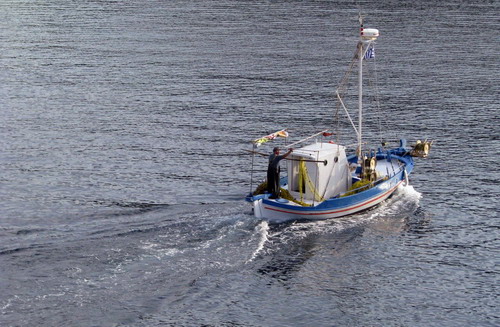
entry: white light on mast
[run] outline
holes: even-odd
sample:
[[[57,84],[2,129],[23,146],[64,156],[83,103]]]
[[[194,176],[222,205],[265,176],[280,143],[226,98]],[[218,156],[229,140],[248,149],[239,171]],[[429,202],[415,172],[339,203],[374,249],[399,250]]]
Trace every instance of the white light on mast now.
[[[372,41],[376,40],[379,35],[379,31],[377,29],[369,28],[365,28],[367,29],[362,28],[361,31],[361,37],[363,41]]]

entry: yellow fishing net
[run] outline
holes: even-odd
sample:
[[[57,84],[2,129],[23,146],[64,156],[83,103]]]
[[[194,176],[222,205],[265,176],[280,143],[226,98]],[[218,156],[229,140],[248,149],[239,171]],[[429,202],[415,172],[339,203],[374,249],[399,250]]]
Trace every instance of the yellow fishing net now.
[[[289,191],[283,188],[280,188],[280,197],[287,200],[294,202],[302,206],[312,206],[312,205],[296,199],[291,195]],[[267,181],[264,181],[264,182],[257,186],[256,190],[253,193],[253,195],[264,194],[267,189]]]
[[[362,191],[364,191],[370,188],[371,186],[371,181],[367,179],[363,179],[365,180],[360,180],[356,182],[350,187],[348,192],[340,196],[343,197],[353,195]]]
[[[305,162],[301,160],[299,164],[299,191],[300,193],[301,201],[303,201],[304,184],[305,183],[310,191],[314,196],[314,200],[318,202],[324,201],[324,199],[317,191],[314,185],[309,176]]]

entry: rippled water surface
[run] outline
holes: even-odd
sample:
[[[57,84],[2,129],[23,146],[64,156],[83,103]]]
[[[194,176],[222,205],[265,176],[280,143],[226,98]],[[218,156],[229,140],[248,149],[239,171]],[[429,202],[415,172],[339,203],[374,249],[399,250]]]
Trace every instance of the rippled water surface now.
[[[0,4],[0,326],[499,326],[499,168],[499,85],[498,46],[494,40],[499,31],[498,1],[386,1],[378,4],[366,1],[118,1],[4,0]],[[428,138],[437,140],[429,159],[418,160],[410,185],[375,209],[340,220],[273,225],[255,219],[243,198],[250,188],[249,140],[286,127],[294,141],[334,125],[334,91],[352,56],[356,42],[358,4],[367,14],[366,25],[381,30],[375,53],[381,110],[366,117],[366,139],[377,139],[377,119],[390,140]],[[256,179],[263,179],[265,164],[258,157]]]

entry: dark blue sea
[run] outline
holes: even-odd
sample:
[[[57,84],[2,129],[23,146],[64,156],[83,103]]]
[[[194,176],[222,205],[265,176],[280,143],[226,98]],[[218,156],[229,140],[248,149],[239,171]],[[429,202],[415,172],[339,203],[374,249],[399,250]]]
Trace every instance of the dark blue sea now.
[[[500,130],[499,1],[480,0],[347,1],[127,0],[2,0],[0,8],[0,326],[154,327],[159,326],[500,326],[499,139]],[[335,91],[356,49],[359,8],[366,15],[365,26],[380,29],[375,58],[381,111],[366,117],[366,138],[374,138],[375,117],[394,144],[399,138],[436,140],[428,159],[418,159],[409,184],[378,207],[347,218],[317,222],[299,222],[275,225],[255,219],[243,197],[250,191],[251,140],[287,127],[292,141],[335,126]],[[265,157],[255,159],[254,185],[265,177]],[[264,145],[259,151],[268,152],[273,145]]]

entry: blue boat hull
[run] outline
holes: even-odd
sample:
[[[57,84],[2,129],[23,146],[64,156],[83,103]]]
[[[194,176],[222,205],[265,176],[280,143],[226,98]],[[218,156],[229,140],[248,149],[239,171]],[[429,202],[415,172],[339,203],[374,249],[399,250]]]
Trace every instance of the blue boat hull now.
[[[295,220],[307,219],[308,220],[321,220],[342,217],[356,213],[373,207],[390,197],[403,182],[408,182],[408,176],[413,169],[413,159],[401,149],[396,149],[377,154],[377,160],[390,160],[398,162],[398,171],[393,174],[387,179],[380,181],[370,188],[364,191],[351,195],[331,198],[312,206],[303,206],[294,202],[281,199],[269,199],[268,194],[247,197],[247,201],[252,202],[253,204],[254,215],[258,218],[277,223]],[[350,160],[357,160],[353,156]]]

